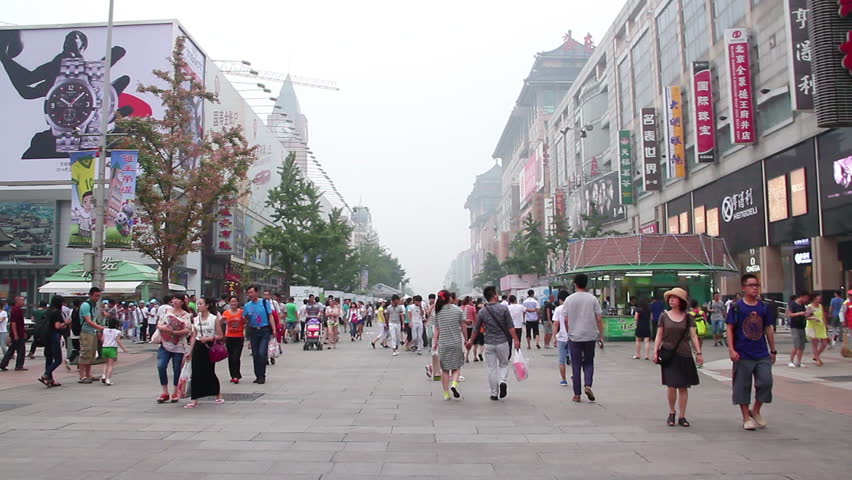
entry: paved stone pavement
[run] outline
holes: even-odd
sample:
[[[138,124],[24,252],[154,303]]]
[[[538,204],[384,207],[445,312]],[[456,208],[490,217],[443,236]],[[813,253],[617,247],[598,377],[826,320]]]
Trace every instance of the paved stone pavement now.
[[[28,360],[31,372],[0,372],[0,479],[149,479],[153,480],[210,479],[482,478],[586,479],[642,477],[669,478],[822,479],[848,478],[852,424],[850,379],[852,360],[840,358],[835,350],[828,354],[826,366],[792,370],[778,362],[776,402],[766,407],[767,430],[743,432],[737,409],[730,404],[729,364],[724,348],[705,347],[709,364],[702,372],[701,385],[692,389],[688,414],[692,428],[665,426],[666,406],[658,368],[643,360],[632,360],[631,344],[608,344],[598,355],[595,388],[598,402],[570,403],[570,389],[558,385],[555,350],[524,350],[530,358],[531,378],[522,384],[510,379],[508,399],[490,402],[483,363],[471,363],[463,368],[462,401],[442,401],[439,383],[427,380],[423,368],[430,357],[403,353],[394,359],[388,350],[371,350],[367,341],[351,343],[346,339],[337,350],[304,352],[296,345],[285,345],[286,353],[270,371],[267,385],[252,385],[250,357],[244,356],[244,383],[236,386],[227,383],[225,363],[218,365],[226,393],[263,393],[257,400],[229,402],[218,407],[208,400],[195,410],[154,403],[158,390],[152,345],[134,346],[134,355],[121,355],[112,387],[73,383],[49,390],[34,381],[40,361]]]

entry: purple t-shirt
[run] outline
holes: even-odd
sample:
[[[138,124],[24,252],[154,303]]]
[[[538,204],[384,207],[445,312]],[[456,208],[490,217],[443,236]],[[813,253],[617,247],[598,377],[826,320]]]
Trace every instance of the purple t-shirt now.
[[[766,327],[775,325],[774,313],[762,301],[753,306],[746,304],[742,299],[733,305],[729,311],[726,323],[734,326],[734,347],[741,358],[755,360],[769,357],[770,354],[765,335]]]

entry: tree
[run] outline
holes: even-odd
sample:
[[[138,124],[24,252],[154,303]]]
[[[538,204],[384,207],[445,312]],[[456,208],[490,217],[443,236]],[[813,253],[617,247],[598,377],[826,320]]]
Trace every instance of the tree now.
[[[350,245],[353,228],[345,219],[342,209],[336,208],[330,212],[327,220],[320,219],[314,231],[315,235],[307,251],[309,257],[317,260],[312,263],[308,261],[304,273],[308,284],[321,286],[327,289],[352,291],[359,285],[360,273],[360,267],[355,250]]]
[[[123,146],[139,150],[140,173],[136,187],[136,208],[139,221],[135,229],[134,245],[140,252],[149,257],[160,267],[161,295],[167,294],[171,269],[182,256],[200,249],[205,230],[215,221],[219,200],[228,197],[236,198],[244,193],[241,189],[254,156],[255,147],[249,147],[240,127],[205,134],[199,139],[197,127],[193,128],[194,103],[206,101],[217,101],[216,96],[206,90],[189,72],[184,56],[185,37],[177,37],[170,61],[170,71],[154,70],[154,75],[165,83],[166,87],[140,85],[138,91],[152,94],[161,100],[165,111],[162,120],[151,117],[131,117],[117,120],[117,129],[127,134],[123,141]]]
[[[588,215],[584,214],[580,216],[584,226],[585,227],[576,233],[577,238],[595,238],[616,235],[620,235],[620,232],[612,230],[603,230],[603,224],[606,219],[606,217],[597,213],[593,213],[597,210],[593,201],[590,207],[591,214]]]
[[[549,270],[554,273],[563,265],[568,253],[568,249],[571,243],[576,240],[576,235],[566,218],[557,216],[553,216],[551,222],[551,226],[546,238],[546,243],[548,252]]]
[[[360,269],[368,270],[369,276],[369,283],[373,285],[380,283],[396,288],[403,284],[409,283],[405,272],[398,260],[389,253],[384,247],[380,245],[375,235],[371,235],[357,247],[356,252],[357,263]]]
[[[320,259],[317,255],[317,247],[321,230],[323,229],[319,199],[321,194],[315,185],[303,177],[299,168],[295,161],[295,153],[291,152],[278,170],[281,183],[269,191],[266,204],[272,211],[273,226],[266,226],[254,237],[257,248],[268,251],[272,256],[272,268],[282,273],[284,295],[289,295],[290,287],[300,274],[304,278]],[[312,275],[319,275],[315,269]]]
[[[510,257],[503,263],[508,273],[520,275],[532,273],[542,276],[547,274],[547,243],[541,231],[541,224],[533,219],[532,215],[528,215],[524,220],[522,229],[516,234],[510,244]]]
[[[507,274],[504,267],[500,262],[496,255],[490,252],[486,254],[482,269],[473,279],[473,286],[476,288],[483,289],[488,286],[499,286],[501,278]]]

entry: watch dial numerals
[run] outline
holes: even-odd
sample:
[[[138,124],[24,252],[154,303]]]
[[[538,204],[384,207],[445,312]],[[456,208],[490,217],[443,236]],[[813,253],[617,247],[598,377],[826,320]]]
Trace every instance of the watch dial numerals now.
[[[94,99],[91,91],[84,83],[77,81],[70,81],[62,84],[53,89],[47,100],[48,108],[48,115],[53,122],[58,126],[64,128],[74,128],[84,123],[90,116],[93,110]]]

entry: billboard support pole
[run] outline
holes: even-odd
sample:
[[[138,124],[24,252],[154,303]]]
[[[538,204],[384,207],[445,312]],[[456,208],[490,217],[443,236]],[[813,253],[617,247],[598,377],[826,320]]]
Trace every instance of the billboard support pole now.
[[[104,71],[104,82],[101,94],[101,131],[98,172],[96,181],[98,185],[96,209],[96,221],[93,241],[94,261],[92,276],[92,285],[104,291],[105,285],[105,275],[103,269],[103,261],[105,234],[105,205],[107,146],[107,132],[112,99],[109,90],[111,83],[112,43],[114,0],[109,0],[109,10],[107,27],[106,48]]]

